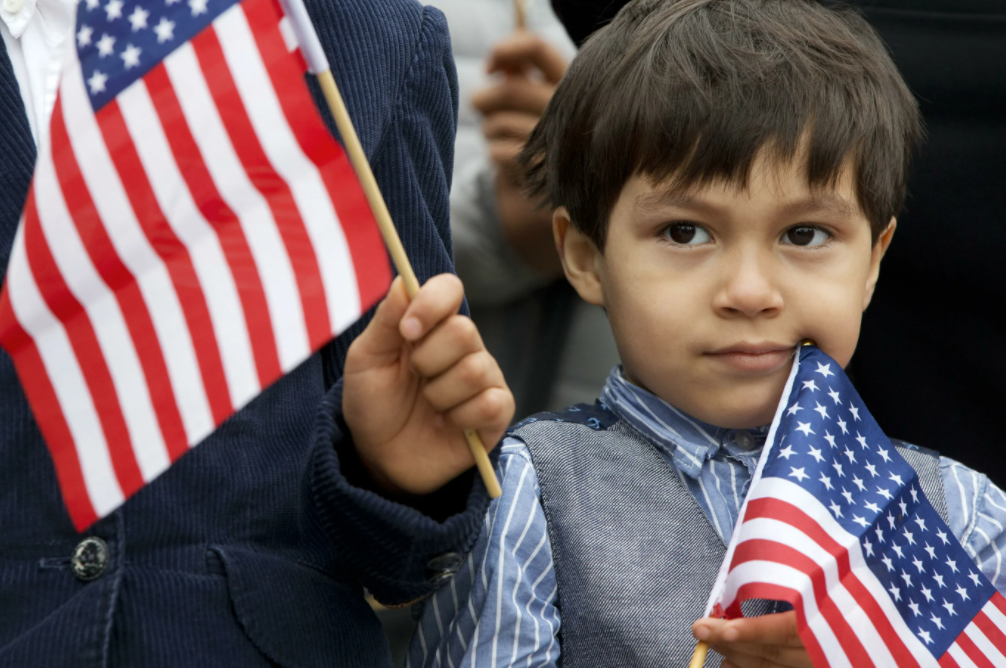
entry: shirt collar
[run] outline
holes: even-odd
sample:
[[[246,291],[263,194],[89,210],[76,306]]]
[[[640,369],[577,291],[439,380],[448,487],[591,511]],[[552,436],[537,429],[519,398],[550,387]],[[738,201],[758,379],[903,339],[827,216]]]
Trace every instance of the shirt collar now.
[[[41,21],[46,40],[54,45],[59,43],[73,31],[75,0],[5,0],[0,3],[0,18],[6,25],[11,35],[16,39],[20,39],[35,16]],[[17,9],[13,13],[8,9]]]
[[[627,381],[621,366],[616,366],[609,375],[602,393],[602,400],[608,408],[639,431],[659,449],[672,457],[675,465],[685,474],[693,478],[698,478],[706,461],[722,453],[740,460],[751,468],[756,461],[767,434],[767,427],[745,430],[729,429],[710,425],[688,415],[646,390]]]

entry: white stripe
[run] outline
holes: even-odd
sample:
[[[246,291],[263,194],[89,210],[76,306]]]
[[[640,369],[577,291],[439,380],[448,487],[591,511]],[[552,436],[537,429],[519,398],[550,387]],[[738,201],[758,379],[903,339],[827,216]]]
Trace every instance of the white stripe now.
[[[62,195],[53,162],[50,143],[41,153],[35,179],[44,195],[36,198],[39,218],[54,259],[70,291],[87,312],[112,381],[129,435],[131,447],[144,480],[148,482],[170,466],[170,460],[150,394],[149,387],[124,317],[115,296],[97,272],[75,227]],[[106,162],[107,154],[84,89],[79,63],[72,61],[64,73],[60,96],[61,106],[73,152],[109,235],[113,235],[119,219],[130,217],[132,211],[125,198],[110,210],[99,206],[94,190],[121,191],[121,183],[110,161]]]
[[[700,426],[688,416],[669,404],[666,405],[681,418],[687,422],[703,436],[714,446],[718,446],[719,442],[710,435]]]
[[[302,306],[294,271],[267,201],[250,180],[230,139],[202,72],[191,43],[185,43],[163,61],[189,128],[215,186],[222,199],[238,219],[254,260],[266,300],[281,366],[286,370],[286,365],[305,358],[308,353],[308,341]]]
[[[63,326],[49,310],[39,291],[27,261],[22,224],[17,231],[12,250],[6,279],[9,299],[13,313],[20,325],[32,338],[40,356],[73,440],[88,497],[95,512],[102,518],[124,502],[124,496],[117,480],[97,412],[75,355]],[[34,198],[47,195],[36,185]]]
[[[948,648],[947,653],[959,664],[960,668],[978,668],[978,666],[971,660],[960,646],[955,642]]]
[[[82,86],[79,63],[75,60],[64,72],[60,95],[65,109],[71,110],[64,118],[82,176],[99,215],[103,221],[115,221],[114,226],[105,226],[110,240],[119,258],[134,277],[148,310],[166,365],[186,431],[191,421],[196,432],[208,418],[212,424],[209,406],[202,394],[196,390],[189,392],[187,388],[202,387],[202,378],[186,319],[165,264],[154,250],[136,218],[107,150],[91,110],[90,102]],[[178,388],[183,388],[184,400],[179,400]]]
[[[715,507],[711,501],[702,478],[700,474],[700,477],[696,479],[706,503],[706,507],[708,510],[708,515],[712,520],[718,535],[720,536],[721,540],[725,541],[729,540],[725,535],[715,511]]]
[[[545,666],[552,662],[552,649],[555,645],[556,635],[556,628],[552,621],[553,618],[558,623],[559,621],[557,611],[553,608],[552,619],[542,617],[549,624],[550,634],[550,641],[546,651],[545,657],[537,667]],[[549,602],[553,601],[557,593],[557,584],[550,593],[545,598],[542,602],[542,615]],[[561,650],[557,649],[557,659]]]
[[[213,24],[240,96],[265,152],[274,168],[289,185],[317,257],[324,285],[333,333],[341,331],[360,316],[359,295],[354,267],[346,239],[328,192],[316,167],[303,152],[291,130],[269,78],[241,5],[237,4],[217,18]]]
[[[922,666],[935,668],[938,664],[916,635],[906,624],[888,594],[865,561],[858,538],[842,528],[818,499],[795,483],[779,478],[763,478],[755,489],[750,490],[748,502],[761,498],[775,498],[790,503],[803,511],[815,521],[830,537],[847,551],[852,572],[875,600],[907,648]],[[739,532],[744,533],[747,523],[746,521]]]
[[[961,502],[961,509],[964,516],[963,520],[964,526],[961,542],[964,543],[964,537],[967,536],[970,525],[970,513],[964,486],[958,475],[959,465],[952,465],[951,468],[955,482],[956,482],[960,496]]]
[[[998,668],[1006,668],[1006,658],[985,635],[975,623],[971,622],[965,627],[964,632],[974,643],[979,650]]]
[[[279,21],[279,29],[284,41],[284,43],[288,51],[293,52],[297,50],[299,46],[294,29],[290,21],[289,17],[285,16]]]
[[[503,582],[505,578],[504,564],[506,536],[520,497],[520,493],[526,478],[528,471],[532,469],[530,464],[523,461],[524,465],[513,500],[508,512],[507,517],[500,535],[498,564],[495,576],[497,581],[495,630],[493,636],[491,655],[491,666],[496,667],[498,640],[501,629]]]
[[[976,526],[975,531],[982,535],[982,536],[991,547],[993,551],[996,561],[996,568],[994,574],[990,579],[991,583],[995,586],[1001,571],[1002,559],[1000,551],[997,545],[980,527]],[[983,570],[983,563],[978,563],[979,568]]]
[[[123,117],[160,209],[167,223],[188,252],[202,293],[206,300],[231,399],[237,409],[260,391],[247,323],[235,282],[216,233],[198,208],[179,169],[146,87],[141,79],[120,94],[117,99]],[[193,424],[189,435],[190,443],[196,443],[211,432],[214,426],[204,394],[199,403],[207,409],[197,424]]]
[[[986,492],[983,497],[988,503],[997,508],[1001,510],[1006,511],[1006,507],[1003,506],[995,502],[991,496]]]
[[[997,520],[993,517],[985,513],[977,512],[977,516],[981,518],[986,520],[994,525],[1001,533],[1003,530],[1003,525]]]
[[[1006,633],[1006,617],[991,600],[986,603],[982,610],[990,619],[996,627]]]
[[[827,621],[819,612],[812,591],[812,585],[808,576],[795,569],[775,562],[765,561],[750,561],[740,565],[733,570],[724,593],[724,600],[733,601],[736,597],[737,587],[747,582],[762,582],[796,590],[802,592],[805,617],[807,625],[824,652],[830,665],[836,668],[853,668],[850,661]]]

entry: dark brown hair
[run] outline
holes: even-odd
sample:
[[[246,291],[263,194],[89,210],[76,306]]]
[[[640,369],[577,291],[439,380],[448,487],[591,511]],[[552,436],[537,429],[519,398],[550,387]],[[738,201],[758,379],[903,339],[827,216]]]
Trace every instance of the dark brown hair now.
[[[566,206],[573,224],[603,250],[609,215],[626,181],[635,173],[686,188],[719,181],[746,186],[752,163],[763,148],[771,150],[775,159],[790,160],[801,150],[811,188],[833,187],[847,164],[852,166],[858,202],[871,225],[874,241],[903,206],[910,158],[923,133],[917,105],[876,32],[851,8],[827,7],[814,0],[633,0],[606,26],[588,40],[572,64],[521,154],[529,191],[554,206]]]

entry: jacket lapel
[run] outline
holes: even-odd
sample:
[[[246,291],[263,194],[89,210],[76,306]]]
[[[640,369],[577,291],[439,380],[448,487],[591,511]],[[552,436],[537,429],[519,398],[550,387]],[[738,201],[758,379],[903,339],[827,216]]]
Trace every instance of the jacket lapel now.
[[[4,42],[0,39],[0,157],[0,245],[0,277],[5,276],[11,248],[27,195],[33,172],[36,155],[36,149],[15,74]]]

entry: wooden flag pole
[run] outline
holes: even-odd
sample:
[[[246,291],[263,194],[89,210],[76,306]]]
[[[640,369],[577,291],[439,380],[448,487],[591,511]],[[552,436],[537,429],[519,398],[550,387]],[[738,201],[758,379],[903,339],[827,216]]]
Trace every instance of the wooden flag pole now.
[[[515,29],[521,30],[526,28],[526,17],[525,0],[513,0],[514,4],[515,22]]]
[[[342,138],[351,162],[357,175],[398,273],[403,279],[410,300],[419,292],[420,286],[387,207],[330,69],[326,69],[316,74],[319,83]],[[465,429],[464,434],[479,472],[491,498],[498,498],[501,494],[500,485],[479,434],[474,429]]]
[[[689,665],[689,668],[703,668],[706,658],[709,646],[705,641],[698,641]]]

